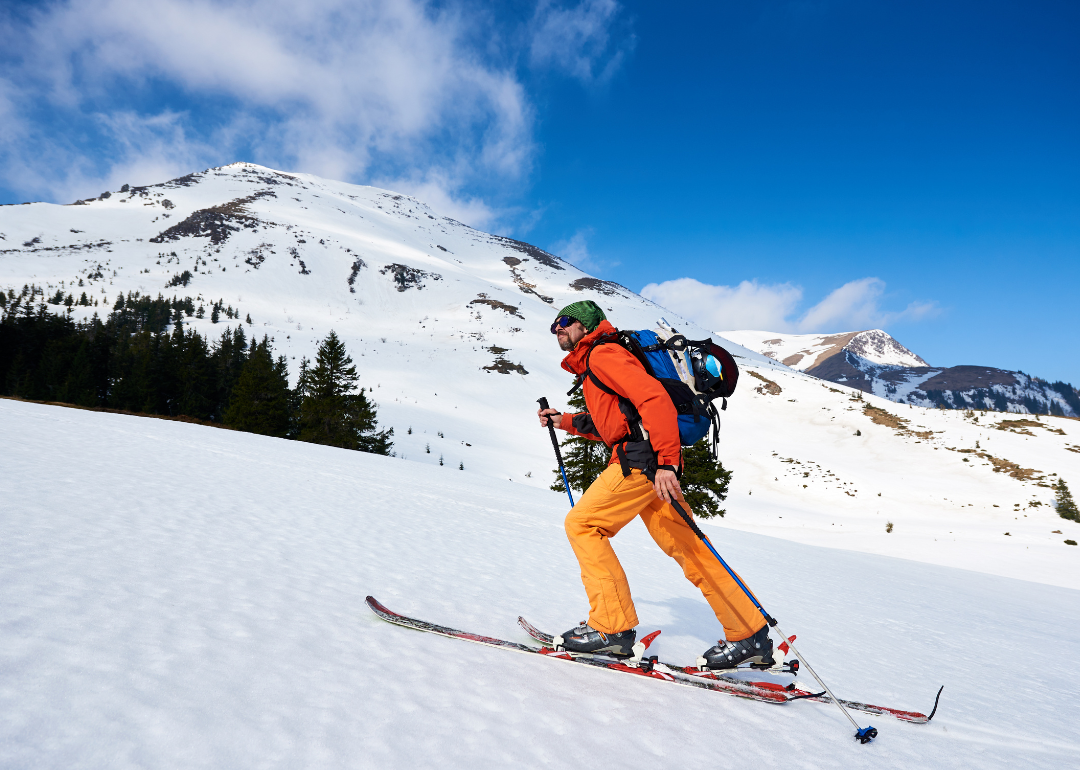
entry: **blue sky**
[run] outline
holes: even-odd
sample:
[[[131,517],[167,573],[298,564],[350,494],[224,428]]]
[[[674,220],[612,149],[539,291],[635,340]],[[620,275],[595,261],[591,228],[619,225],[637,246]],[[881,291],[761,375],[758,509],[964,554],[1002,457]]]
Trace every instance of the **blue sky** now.
[[[533,241],[599,275],[696,314],[709,327],[821,332],[881,327],[936,366],[977,362],[1080,384],[1080,302],[1080,9],[1076,2],[755,1],[666,4],[605,1],[497,3],[340,0],[302,4],[281,0],[84,0],[75,4],[7,1],[0,20],[0,202],[72,199],[239,160],[399,189],[471,225]]]

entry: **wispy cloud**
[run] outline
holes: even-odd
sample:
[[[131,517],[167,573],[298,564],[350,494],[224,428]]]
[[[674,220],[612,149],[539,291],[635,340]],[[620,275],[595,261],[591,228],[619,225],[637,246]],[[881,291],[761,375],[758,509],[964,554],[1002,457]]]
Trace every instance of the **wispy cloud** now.
[[[798,331],[815,332],[830,329],[860,330],[893,324],[902,321],[917,321],[939,312],[936,304],[927,302],[912,302],[903,310],[891,311],[881,308],[886,286],[885,282],[877,278],[868,277],[849,282],[836,289],[806,312],[798,322]]]
[[[10,190],[57,199],[93,194],[117,178],[136,184],[239,159],[346,180],[415,180],[414,192],[424,191],[476,224],[491,219],[493,208],[467,189],[495,191],[527,180],[535,157],[534,108],[520,76],[523,49],[531,64],[580,78],[595,77],[614,60],[609,28],[620,11],[614,0],[588,0],[567,8],[541,0],[527,29],[530,40],[496,50],[481,31],[494,20],[468,4],[432,4],[419,0],[329,0],[308,4],[285,0],[69,0],[47,4],[18,17],[9,14],[0,26],[0,46],[8,53],[0,67],[0,153]]]
[[[762,284],[755,281],[744,281],[736,286],[710,285],[689,277],[646,285],[641,292],[642,296],[678,312],[706,328],[717,331],[746,329],[806,333],[850,331],[881,327],[905,321],[916,321],[935,315],[939,310],[934,302],[913,302],[900,311],[883,308],[886,284],[878,278],[868,277],[849,282],[837,288],[808,309],[800,311],[804,295],[803,288],[790,284]]]
[[[587,242],[592,233],[592,228],[584,228],[579,230],[568,239],[557,242],[551,247],[553,252],[568,262],[581,270],[586,271],[594,270],[597,266],[589,251]]]
[[[613,0],[586,0],[575,6],[563,8],[548,0],[540,0],[532,24],[530,59],[534,66],[546,66],[561,70],[585,82],[605,81],[617,70],[626,54],[634,47],[633,35],[623,36],[613,43],[611,29],[620,11],[620,5]]]
[[[621,262],[599,258],[590,251],[589,241],[594,232],[592,228],[586,227],[577,230],[570,238],[556,242],[550,246],[550,251],[583,271],[597,274],[618,266]]]

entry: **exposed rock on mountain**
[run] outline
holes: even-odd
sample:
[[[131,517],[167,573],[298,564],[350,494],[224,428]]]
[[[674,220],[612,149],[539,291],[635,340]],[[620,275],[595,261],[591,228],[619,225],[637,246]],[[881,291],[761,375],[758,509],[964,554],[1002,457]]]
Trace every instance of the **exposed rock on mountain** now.
[[[757,331],[720,332],[726,337],[799,371],[899,402],[922,406],[1070,416],[1080,416],[1080,392],[1065,382],[1050,383],[1023,373],[981,366],[963,365],[945,368],[933,367],[881,329],[821,335],[788,335]]]

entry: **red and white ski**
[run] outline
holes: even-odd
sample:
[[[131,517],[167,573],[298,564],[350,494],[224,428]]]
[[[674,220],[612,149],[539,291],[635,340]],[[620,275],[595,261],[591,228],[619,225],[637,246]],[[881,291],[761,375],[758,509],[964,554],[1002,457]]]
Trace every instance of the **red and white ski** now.
[[[534,654],[589,666],[702,689],[767,703],[783,703],[808,697],[806,693],[792,691],[763,689],[743,683],[682,676],[659,670],[646,661],[644,665],[636,665],[632,659],[625,662],[606,657],[574,655],[564,651],[557,651],[547,647],[537,648],[527,645],[458,630],[401,615],[390,610],[369,595],[366,599],[367,605],[376,615],[390,623],[451,638],[528,654]],[[651,642],[658,635],[659,630],[641,640]]]
[[[798,672],[798,660],[785,664],[781,661],[774,668],[760,669],[745,666],[723,671],[701,671],[695,666],[679,666],[654,659],[654,666],[658,666],[680,679],[691,678],[697,681],[712,681],[749,687],[759,692],[783,692],[795,695],[795,699],[804,699],[822,703],[832,703],[832,699],[825,693],[813,693],[802,688],[800,683],[781,684],[767,681],[749,681],[735,677],[731,673],[776,674],[789,674],[793,676]],[[936,712],[943,687],[937,693],[933,709],[929,716],[919,712],[907,711],[841,699],[840,703],[850,709],[876,715],[888,715],[903,721],[920,724],[929,722]],[[538,629],[521,616],[517,621],[529,636],[543,644],[551,645],[553,636]],[[785,655],[788,651],[788,645],[782,642],[778,647]],[[658,632],[652,632],[650,643]],[[795,641],[793,635],[788,641]]]

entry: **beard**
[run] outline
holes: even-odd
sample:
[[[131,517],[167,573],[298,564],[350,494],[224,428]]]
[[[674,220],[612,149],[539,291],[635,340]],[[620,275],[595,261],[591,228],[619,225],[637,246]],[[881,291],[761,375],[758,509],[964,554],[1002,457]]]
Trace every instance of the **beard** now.
[[[572,351],[576,347],[576,343],[572,342],[568,334],[564,337],[559,337],[559,345],[562,350],[568,352]]]

